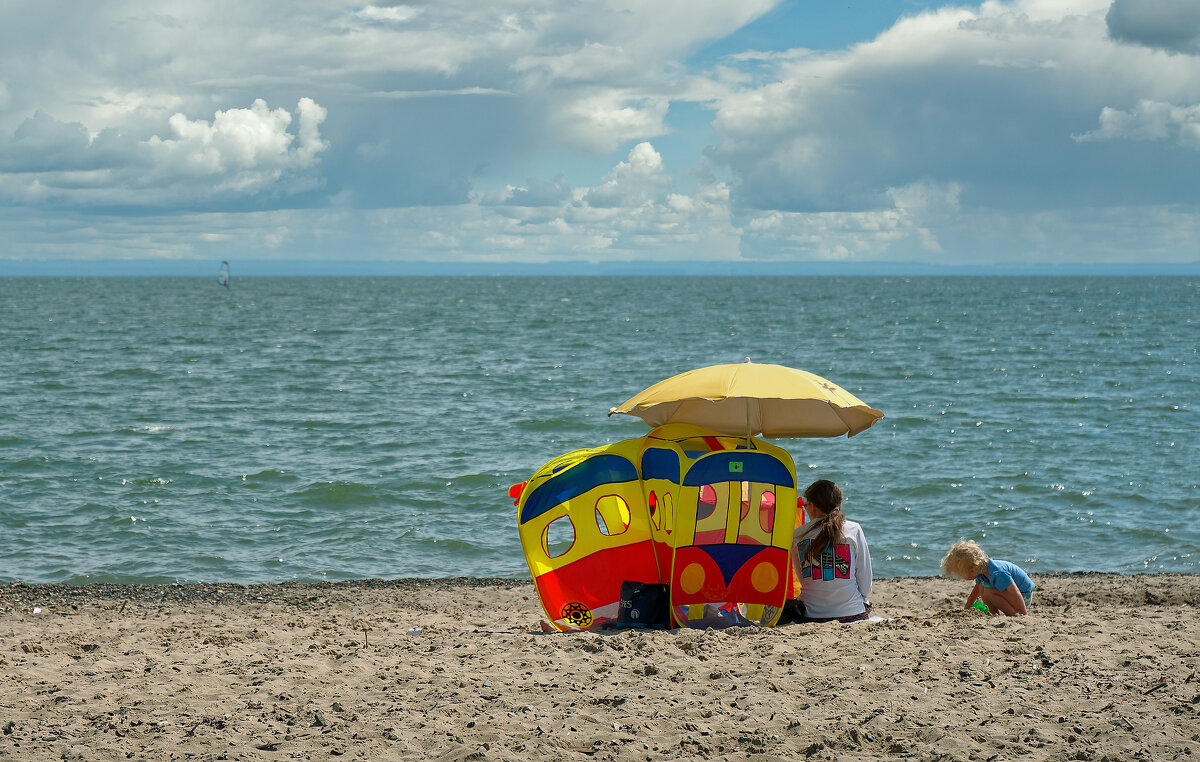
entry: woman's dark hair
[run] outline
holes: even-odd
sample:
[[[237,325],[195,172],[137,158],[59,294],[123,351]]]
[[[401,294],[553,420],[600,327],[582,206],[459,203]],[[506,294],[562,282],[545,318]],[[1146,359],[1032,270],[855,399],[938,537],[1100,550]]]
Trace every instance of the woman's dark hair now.
[[[819,557],[830,546],[844,541],[842,529],[844,521],[844,515],[840,508],[844,498],[843,492],[837,484],[828,480],[819,480],[809,485],[803,494],[804,501],[817,507],[825,516],[819,519],[821,526],[808,544],[803,562],[807,564],[819,563]]]

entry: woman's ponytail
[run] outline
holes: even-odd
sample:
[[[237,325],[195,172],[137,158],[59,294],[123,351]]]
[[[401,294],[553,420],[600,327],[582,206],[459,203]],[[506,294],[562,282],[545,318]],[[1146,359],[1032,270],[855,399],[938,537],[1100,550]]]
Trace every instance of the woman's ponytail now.
[[[804,564],[819,564],[820,556],[831,546],[844,542],[843,525],[845,520],[844,515],[840,508],[843,501],[843,492],[837,484],[828,480],[817,480],[806,489],[803,496],[806,503],[811,503],[826,515],[819,519],[821,526],[809,543],[803,560]]]

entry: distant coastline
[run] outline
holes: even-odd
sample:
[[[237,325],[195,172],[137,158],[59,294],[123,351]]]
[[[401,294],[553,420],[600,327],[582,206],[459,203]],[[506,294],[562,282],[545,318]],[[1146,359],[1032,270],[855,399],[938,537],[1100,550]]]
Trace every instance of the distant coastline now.
[[[276,260],[240,260],[228,254],[235,277],[293,277],[536,276],[841,276],[910,277],[957,276],[1161,276],[1200,275],[1200,260],[1183,263],[1044,264],[1040,263],[1011,263],[968,265],[943,265],[918,262],[758,261],[731,262],[617,261],[597,263],[561,260],[543,263],[520,263]],[[0,277],[207,277],[215,280],[219,260],[24,260],[0,260]]]

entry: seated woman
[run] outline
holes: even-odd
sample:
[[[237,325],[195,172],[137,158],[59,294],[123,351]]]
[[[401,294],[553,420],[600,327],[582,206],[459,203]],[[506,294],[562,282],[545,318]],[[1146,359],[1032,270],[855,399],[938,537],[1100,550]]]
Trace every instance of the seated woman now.
[[[789,622],[850,622],[868,619],[872,613],[868,597],[872,589],[872,565],[866,538],[859,523],[846,519],[842,511],[843,492],[837,484],[828,480],[819,480],[808,486],[803,495],[807,523],[796,529],[791,546],[791,560],[801,582],[799,602],[791,601],[785,609]]]

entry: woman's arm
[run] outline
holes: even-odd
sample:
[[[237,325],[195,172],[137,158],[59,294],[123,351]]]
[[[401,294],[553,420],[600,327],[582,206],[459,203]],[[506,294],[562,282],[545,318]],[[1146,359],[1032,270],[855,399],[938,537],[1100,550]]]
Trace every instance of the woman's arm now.
[[[873,581],[873,574],[872,563],[868,546],[864,534],[860,533],[858,547],[859,555],[856,572],[856,582],[860,593],[864,599],[868,599],[872,591]]]

